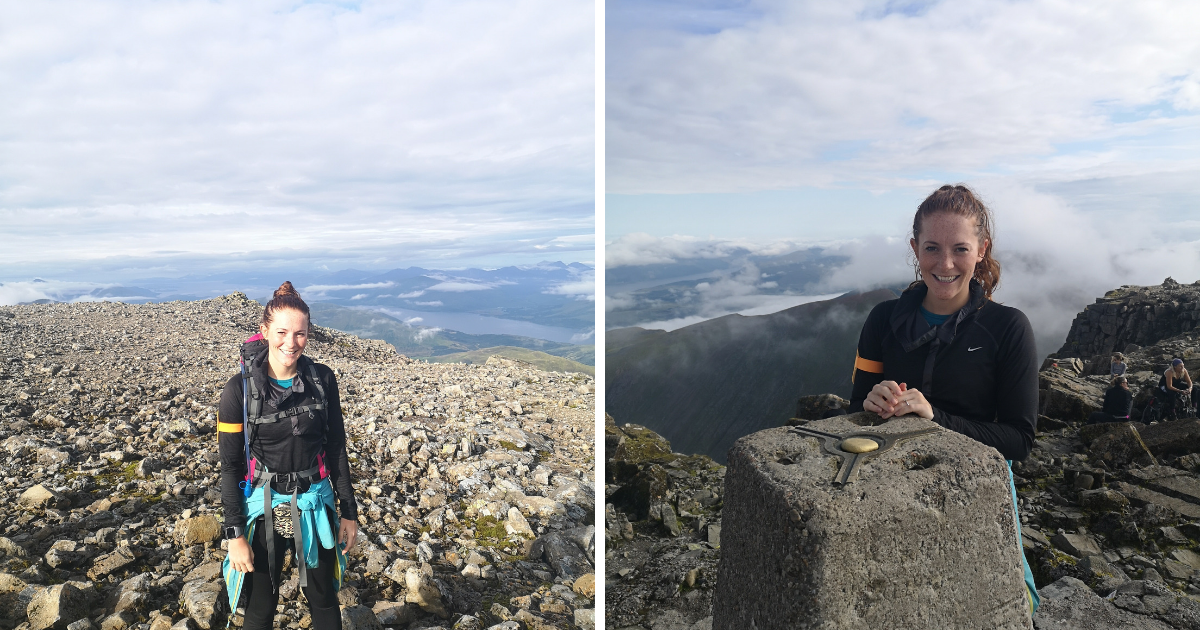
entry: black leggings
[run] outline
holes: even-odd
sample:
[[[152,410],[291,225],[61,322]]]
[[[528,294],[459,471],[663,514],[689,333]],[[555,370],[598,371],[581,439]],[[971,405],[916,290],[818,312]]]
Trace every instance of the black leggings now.
[[[252,544],[254,571],[249,574],[244,584],[246,591],[246,607],[243,626],[244,630],[267,630],[273,628],[276,609],[279,597],[278,592],[273,592],[265,539],[266,526],[262,520],[256,524]],[[311,630],[341,630],[341,619],[339,603],[333,585],[334,570],[337,560],[334,550],[321,547],[318,541],[318,568],[308,568],[307,577],[308,586],[303,590],[309,603],[312,620]],[[283,554],[290,547],[294,554],[294,541],[271,532],[275,538],[277,565],[274,575],[276,583],[280,582]],[[292,565],[296,566],[304,560],[293,557]]]

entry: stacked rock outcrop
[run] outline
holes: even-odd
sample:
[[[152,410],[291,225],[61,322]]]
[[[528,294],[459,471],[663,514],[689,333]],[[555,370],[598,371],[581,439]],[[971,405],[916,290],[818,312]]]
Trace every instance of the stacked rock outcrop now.
[[[1200,326],[1200,282],[1183,285],[1168,277],[1160,286],[1123,286],[1108,293],[1078,314],[1074,320],[1066,340],[1057,354],[1061,357],[1079,357],[1086,358],[1129,350],[1130,345],[1143,346],[1193,330]]]
[[[0,524],[0,629],[123,630],[213,629],[225,625],[219,613],[221,544],[215,418],[220,391],[235,370],[238,344],[256,331],[261,306],[238,293],[212,300],[156,304],[86,303],[0,307]],[[594,596],[594,384],[590,377],[544,372],[510,360],[492,359],[485,365],[429,364],[401,357],[387,344],[315,327],[306,354],[333,368],[338,379],[360,517],[360,533],[341,594],[344,628],[591,627]],[[276,620],[277,627],[308,628],[307,606],[299,600],[296,573],[289,567]]]

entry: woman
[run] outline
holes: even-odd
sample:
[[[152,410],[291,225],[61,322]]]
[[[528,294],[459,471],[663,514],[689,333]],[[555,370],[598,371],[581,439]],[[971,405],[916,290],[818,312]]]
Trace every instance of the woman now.
[[[872,309],[860,336],[849,412],[865,410],[885,418],[912,413],[996,448],[1009,461],[1025,459],[1033,445],[1038,403],[1038,363],[1033,331],[1024,313],[990,300],[1000,280],[1000,265],[993,259],[992,220],[987,207],[966,187],[945,185],[930,195],[916,210],[910,244],[916,259],[917,278],[898,299],[883,302]],[[1027,564],[1024,573],[1033,610],[1039,602]]]
[[[1133,401],[1133,396],[1129,389],[1127,378],[1123,376],[1114,376],[1110,387],[1105,393],[1103,405],[1101,410],[1090,414],[1088,424],[1127,421],[1130,415]]]
[[[1124,358],[1123,354],[1118,352],[1112,355],[1110,365],[1110,376],[1116,377],[1117,376],[1124,376],[1127,368],[1126,364],[1124,362]]]
[[[1193,383],[1182,359],[1174,358],[1169,368],[1164,372],[1159,384],[1164,399],[1163,418],[1178,419],[1178,407],[1185,402],[1184,397],[1191,395]]]
[[[283,552],[294,544],[296,557],[307,562],[292,562],[300,568],[300,579],[309,603],[313,630],[341,629],[340,610],[336,594],[345,559],[357,536],[357,516],[346,452],[346,439],[336,379],[330,369],[303,356],[310,328],[309,309],[290,282],[284,282],[264,308],[260,324],[260,334],[243,344],[244,371],[230,378],[222,393],[218,421],[222,492],[228,553],[225,563],[230,598],[236,606],[238,590],[243,583],[247,590],[244,629],[272,628],[277,604]],[[336,540],[330,522],[336,505],[340,518]],[[346,546],[344,552],[337,550],[338,541]]]

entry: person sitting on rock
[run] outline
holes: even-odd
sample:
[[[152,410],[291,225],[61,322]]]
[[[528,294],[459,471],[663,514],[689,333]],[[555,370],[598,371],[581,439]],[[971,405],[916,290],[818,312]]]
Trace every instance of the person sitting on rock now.
[[[1124,362],[1124,357],[1122,353],[1118,352],[1112,355],[1110,366],[1110,376],[1114,377],[1119,376],[1124,376],[1127,368]]]
[[[860,335],[849,412],[870,411],[884,419],[912,413],[995,448],[1007,461],[1023,460],[1033,447],[1038,407],[1038,359],[1033,330],[1027,317],[1019,310],[996,303],[990,299],[1000,280],[1000,264],[993,258],[991,213],[968,187],[944,185],[922,202],[915,215],[910,243],[916,261],[916,279],[898,298],[880,303],[870,313]],[[1032,613],[1039,602],[1031,571],[1026,563],[1024,575]],[[1016,512],[1016,493],[1010,475],[1010,486]]]
[[[241,586],[247,589],[243,627],[248,630],[268,629],[274,625],[284,551],[294,545],[293,565],[300,568],[300,581],[310,608],[312,630],[340,630],[341,616],[337,590],[345,564],[345,556],[355,543],[357,532],[357,507],[352,488],[338,386],[332,369],[303,356],[310,332],[309,308],[289,282],[284,282],[264,308],[259,335],[243,344],[246,380],[240,372],[229,379],[221,395],[218,422],[221,488],[228,553],[225,563],[228,597],[235,607]],[[335,521],[334,508],[340,513],[340,525]]]
[[[1164,372],[1158,387],[1163,394],[1164,403],[1162,416],[1165,420],[1169,417],[1173,420],[1178,419],[1178,412],[1180,408],[1186,406],[1186,397],[1191,395],[1193,384],[1181,358],[1175,358],[1168,369]]]
[[[1129,420],[1133,401],[1133,395],[1129,390],[1128,381],[1125,376],[1114,376],[1110,388],[1106,390],[1102,410],[1090,414],[1088,424],[1124,421]]]

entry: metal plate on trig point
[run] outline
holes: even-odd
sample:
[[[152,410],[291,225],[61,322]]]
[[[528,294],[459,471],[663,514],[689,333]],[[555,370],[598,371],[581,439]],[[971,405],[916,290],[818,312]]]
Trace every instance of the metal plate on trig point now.
[[[941,427],[933,427],[910,432],[886,434],[863,431],[858,431],[845,435],[841,435],[800,426],[790,428],[789,432],[818,439],[827,453],[841,457],[842,463],[833,482],[838,485],[844,485],[856,480],[860,465],[869,459],[889,450],[901,441],[937,432]]]

